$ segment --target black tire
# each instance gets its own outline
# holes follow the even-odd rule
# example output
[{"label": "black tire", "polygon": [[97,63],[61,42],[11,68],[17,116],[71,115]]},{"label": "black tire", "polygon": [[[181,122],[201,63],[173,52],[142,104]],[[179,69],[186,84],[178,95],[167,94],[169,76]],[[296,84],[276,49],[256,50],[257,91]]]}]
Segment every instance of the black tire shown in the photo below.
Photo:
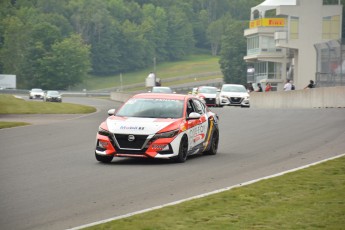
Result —
[{"label": "black tire", "polygon": [[113,157],[114,156],[104,156],[95,154],[95,156],[97,160],[98,161],[104,163],[110,163],[112,161]]},{"label": "black tire", "polygon": [[212,137],[209,149],[207,151],[203,152],[208,155],[216,155],[218,148],[219,139],[219,135],[218,131],[214,131]]},{"label": "black tire", "polygon": [[178,163],[182,163],[186,161],[188,152],[188,140],[186,136],[185,136],[183,137],[182,137],[179,148],[179,152],[178,155],[175,159],[176,162]]}]

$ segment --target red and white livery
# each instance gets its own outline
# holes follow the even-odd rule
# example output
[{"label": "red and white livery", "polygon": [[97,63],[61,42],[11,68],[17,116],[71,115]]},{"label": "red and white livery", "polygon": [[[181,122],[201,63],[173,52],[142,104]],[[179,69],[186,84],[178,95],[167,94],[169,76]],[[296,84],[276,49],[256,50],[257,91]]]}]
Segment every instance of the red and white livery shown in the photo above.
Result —
[{"label": "red and white livery", "polygon": [[135,95],[125,103],[116,111],[112,109],[108,111],[109,117],[99,127],[96,139],[96,143],[95,156],[97,160],[104,163],[111,162],[114,157],[129,157],[150,158],[173,159],[177,162],[185,162],[188,156],[195,154],[202,153],[213,155],[217,153],[219,139],[218,116],[214,113],[199,99],[191,95],[143,93]]}]

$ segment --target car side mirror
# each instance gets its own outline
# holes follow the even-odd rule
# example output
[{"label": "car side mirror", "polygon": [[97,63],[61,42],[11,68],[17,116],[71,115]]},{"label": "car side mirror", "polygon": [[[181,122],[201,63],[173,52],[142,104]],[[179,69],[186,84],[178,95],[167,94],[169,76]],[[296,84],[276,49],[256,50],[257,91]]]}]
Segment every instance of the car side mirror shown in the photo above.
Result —
[{"label": "car side mirror", "polygon": [[199,119],[201,116],[199,113],[193,112],[189,114],[187,118],[188,120]]},{"label": "car side mirror", "polygon": [[109,110],[108,111],[108,115],[110,116],[114,115],[116,110],[115,109],[111,109]]}]

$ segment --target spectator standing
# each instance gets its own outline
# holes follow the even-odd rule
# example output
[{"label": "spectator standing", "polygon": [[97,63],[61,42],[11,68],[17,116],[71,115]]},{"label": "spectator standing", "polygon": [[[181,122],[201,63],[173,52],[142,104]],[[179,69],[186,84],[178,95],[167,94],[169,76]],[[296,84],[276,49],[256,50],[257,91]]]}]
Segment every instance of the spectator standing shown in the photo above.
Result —
[{"label": "spectator standing", "polygon": [[265,92],[267,92],[271,91],[272,87],[270,83],[266,82],[268,83],[266,83]]},{"label": "spectator standing", "polygon": [[310,83],[303,89],[308,89],[315,88],[315,85],[313,80],[310,80]]},{"label": "spectator standing", "polygon": [[254,87],[253,89],[252,83],[248,83],[247,86],[247,92],[249,93],[253,91],[254,91]]},{"label": "spectator standing", "polygon": [[292,81],[290,81],[291,85],[291,90],[295,90],[295,86]]},{"label": "spectator standing", "polygon": [[289,79],[285,82],[287,83],[284,85],[284,91],[291,91],[292,87],[292,85]]},{"label": "spectator standing", "polygon": [[263,92],[263,90],[260,83],[257,83],[258,90],[257,88],[256,92]]}]

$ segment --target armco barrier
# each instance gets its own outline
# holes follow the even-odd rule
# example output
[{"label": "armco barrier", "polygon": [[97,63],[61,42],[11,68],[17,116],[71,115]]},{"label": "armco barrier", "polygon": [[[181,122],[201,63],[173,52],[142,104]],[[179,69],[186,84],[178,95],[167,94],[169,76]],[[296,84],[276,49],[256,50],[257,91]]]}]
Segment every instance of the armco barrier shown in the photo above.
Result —
[{"label": "armco barrier", "polygon": [[337,86],[335,87],[322,87],[318,88],[289,91],[271,92],[267,92],[263,93],[255,92],[250,93],[250,102],[251,108],[345,108],[345,86]]},{"label": "armco barrier", "polygon": [[116,101],[120,102],[124,102],[126,101],[134,95],[134,94],[119,92],[111,92],[110,95],[110,99]]}]

